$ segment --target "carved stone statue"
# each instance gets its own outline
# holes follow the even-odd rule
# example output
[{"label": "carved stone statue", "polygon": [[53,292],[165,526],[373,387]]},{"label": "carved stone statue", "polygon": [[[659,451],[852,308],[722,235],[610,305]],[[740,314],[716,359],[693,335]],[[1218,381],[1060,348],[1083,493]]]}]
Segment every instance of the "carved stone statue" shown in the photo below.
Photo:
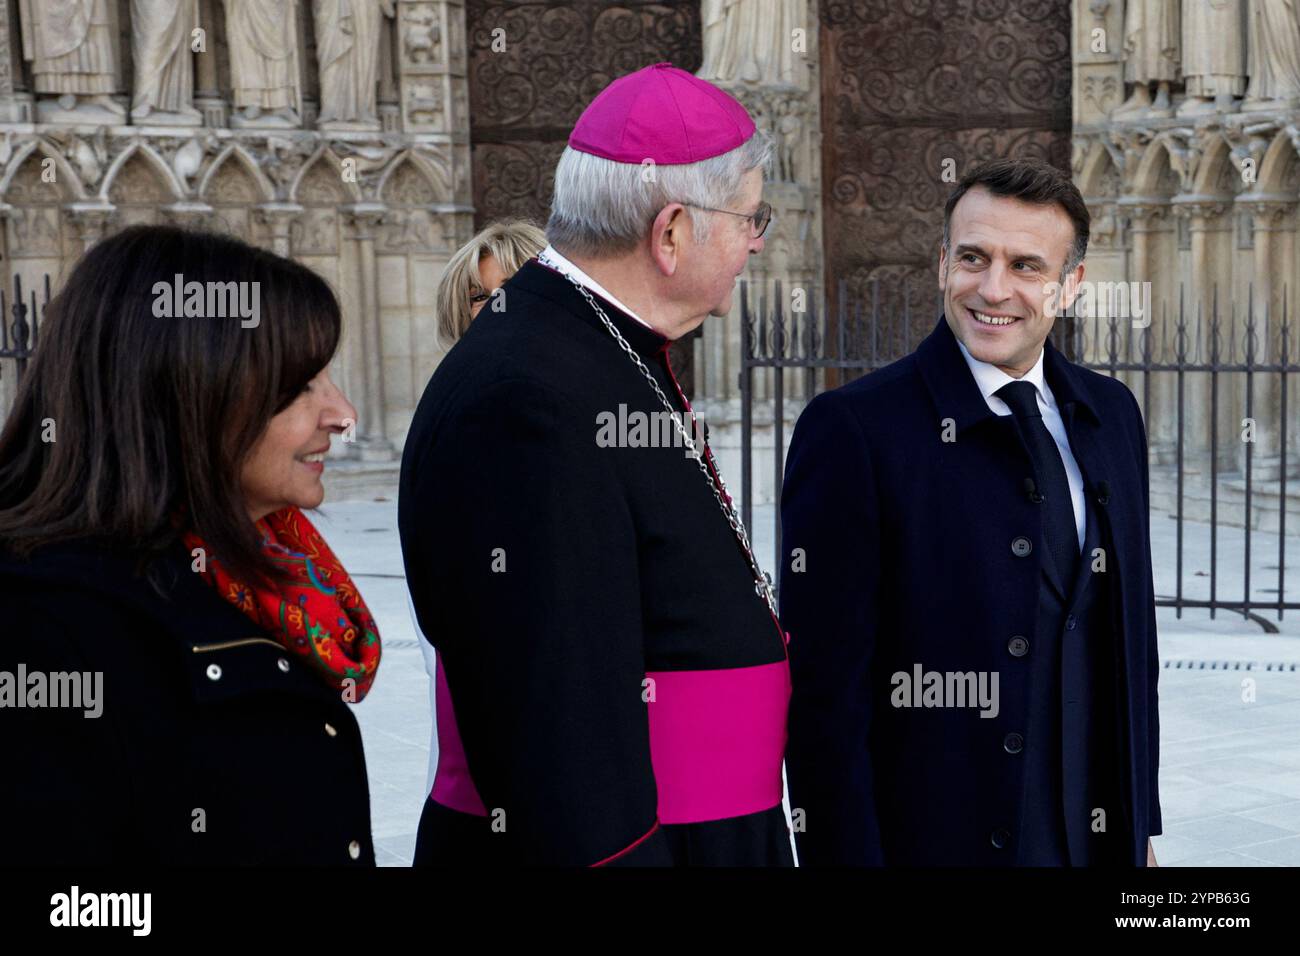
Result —
[{"label": "carved stone statue", "polygon": [[296,24],[296,0],[226,0],[227,30],[234,107],[238,112],[231,119],[231,126],[264,126],[291,127],[300,124],[301,107]]},{"label": "carved stone statue", "polygon": [[193,106],[193,73],[192,32],[198,24],[198,0],[130,0],[135,78],[132,117],[136,122],[148,118],[151,122],[187,125],[198,125],[203,117]]},{"label": "carved stone statue", "polygon": [[1182,0],[1182,70],[1186,80],[1187,99],[1177,112],[1180,117],[1205,113],[1234,111],[1236,105],[1234,98],[1244,95],[1247,83],[1246,40],[1246,0]]},{"label": "carved stone statue", "polygon": [[326,128],[354,127],[377,128],[379,124],[376,111],[379,47],[383,16],[395,17],[393,0],[315,0],[314,12],[317,53],[320,69],[320,92],[321,108],[317,124]]},{"label": "carved stone statue", "polygon": [[777,105],[774,126],[777,142],[777,160],[778,180],[788,182],[796,181],[800,172],[798,154],[802,138],[803,121],[793,100],[781,100]]},{"label": "carved stone statue", "polygon": [[738,0],[703,0],[701,9],[703,34],[703,62],[698,74],[701,78],[715,80],[733,76],[736,72],[737,54],[735,38]]},{"label": "carved stone statue", "polygon": [[[1129,0],[1125,14],[1124,36],[1125,80],[1134,84],[1133,92],[1129,99],[1113,112],[1115,117],[1139,115],[1154,116],[1171,114],[1170,83],[1180,78],[1180,0]],[[1156,98],[1152,100],[1149,86],[1154,83],[1157,89]]]},{"label": "carved stone statue", "polygon": [[794,48],[794,29],[808,30],[806,0],[703,0],[702,8],[704,61],[697,75],[711,81],[778,84],[807,88],[808,77],[807,52],[796,52]]},{"label": "carved stone statue", "polygon": [[1291,108],[1300,105],[1300,23],[1295,0],[1249,0],[1250,30],[1249,72],[1250,83],[1242,110],[1277,109]]},{"label": "carved stone statue", "polygon": [[38,118],[44,121],[113,120],[124,115],[125,109],[110,96],[120,88],[117,23],[110,0],[19,0],[24,59],[31,61],[36,94],[53,94],[58,97],[57,110],[52,102],[38,103]]}]

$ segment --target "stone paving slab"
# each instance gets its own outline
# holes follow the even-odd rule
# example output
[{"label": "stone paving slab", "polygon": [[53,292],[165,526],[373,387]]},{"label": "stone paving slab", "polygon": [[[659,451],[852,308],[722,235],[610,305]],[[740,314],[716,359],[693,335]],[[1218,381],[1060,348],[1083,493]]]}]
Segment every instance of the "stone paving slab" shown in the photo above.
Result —
[{"label": "stone paving slab", "polygon": [[[1159,693],[1162,736],[1161,793],[1165,833],[1154,840],[1159,863],[1174,866],[1300,866],[1300,612],[1284,615],[1276,634],[1265,634],[1258,624],[1233,613],[1221,613],[1212,621],[1205,610],[1160,609],[1157,614],[1162,667]],[[384,866],[409,866],[427,785],[432,723],[428,677],[408,607],[396,520],[396,500],[330,503],[311,516],[357,582],[380,627],[385,649],[380,673],[369,696],[356,709],[366,750],[377,861]],[[1208,594],[1207,580],[1194,574],[1209,568],[1209,528],[1188,523],[1184,528],[1185,594]],[[1158,594],[1174,594],[1175,523],[1153,517],[1153,553]],[[1252,591],[1276,586],[1277,537],[1255,532],[1252,541]],[[771,567],[773,508],[756,508],[753,537],[766,567]],[[1242,561],[1245,542],[1229,543],[1241,530],[1227,530],[1220,537],[1220,568]],[[1242,591],[1242,574],[1220,578],[1220,594]],[[1287,538],[1287,549],[1297,554],[1295,573],[1300,575],[1300,538]],[[1293,580],[1288,556],[1287,582],[1300,597],[1300,576]]]}]

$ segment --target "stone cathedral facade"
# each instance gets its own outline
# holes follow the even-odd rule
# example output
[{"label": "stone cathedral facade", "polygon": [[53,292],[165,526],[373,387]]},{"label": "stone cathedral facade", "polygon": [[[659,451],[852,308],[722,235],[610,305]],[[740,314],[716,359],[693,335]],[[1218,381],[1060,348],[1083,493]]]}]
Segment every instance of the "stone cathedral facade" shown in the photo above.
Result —
[{"label": "stone cathedral facade", "polygon": [[[35,289],[46,274],[54,285],[83,251],[110,231],[138,222],[169,222],[227,231],[310,265],[333,285],[345,310],[344,338],[332,372],[358,409],[357,441],[337,452],[358,462],[391,463],[399,450],[417,399],[438,359],[433,317],[434,287],[449,256],[473,234],[464,5],[448,0],[0,0],[0,281],[11,297],[16,276],[26,289]],[[11,401],[14,375],[0,376],[0,408]]]},{"label": "stone cathedral facade", "polygon": [[[447,260],[477,229],[504,215],[547,219],[554,166],[569,128],[594,94],[618,76],[663,59],[697,72],[740,97],[778,145],[767,196],[777,208],[765,255],[751,265],[750,278],[818,288],[822,277],[817,3],[804,0],[572,0],[0,0],[0,284],[11,300],[17,276],[25,292],[59,280],[84,249],[113,230],[138,222],[166,222],[226,230],[310,265],[331,282],[344,306],[344,339],[331,372],[359,410],[356,442],[334,448],[340,461],[327,473],[331,496],[390,487],[413,408],[443,353],[434,335],[434,291]],[[675,361],[710,422],[721,454],[738,470],[739,308],[675,348]],[[0,370],[0,411],[11,402],[15,376]]]},{"label": "stone cathedral facade", "polygon": [[[1300,272],[1297,211],[1300,193],[1300,7],[1287,0],[1073,0],[1073,174],[1093,213],[1093,236],[1088,258],[1089,279],[1150,283],[1152,359],[1174,360],[1179,344],[1177,317],[1181,299],[1185,321],[1181,343],[1187,363],[1218,361],[1244,361],[1247,336],[1253,343],[1255,362],[1272,363],[1281,359],[1283,309],[1290,323],[1288,361],[1300,359],[1296,322]],[[1226,477],[1229,502],[1241,506],[1238,478],[1244,469],[1243,419],[1253,419],[1252,470],[1258,483],[1251,523],[1276,528],[1282,443],[1286,439],[1288,476],[1299,474],[1296,394],[1287,395],[1285,417],[1278,374],[1254,375],[1248,416],[1245,375],[1231,372],[1219,376],[1217,421],[1210,422],[1210,380],[1206,373],[1185,376],[1183,472],[1194,493],[1212,471]],[[1147,415],[1153,466],[1153,493],[1173,486],[1179,422],[1173,373],[1154,377]],[[1300,512],[1295,481],[1288,490],[1288,512]],[[1216,307],[1222,328],[1217,344],[1209,329]],[[1090,358],[1104,358],[1103,343],[1093,342]],[[1142,396],[1142,382],[1129,375],[1131,387]]]},{"label": "stone cathedral facade", "polygon": [[[443,353],[434,334],[434,291],[446,261],[477,229],[506,214],[546,221],[555,163],[571,125],[592,96],[617,76],[668,59],[737,95],[777,144],[765,192],[777,211],[764,254],[750,262],[749,280],[805,289],[832,310],[842,281],[852,304],[881,283],[887,328],[899,330],[899,299],[912,302],[913,344],[932,324],[933,269],[948,182],[938,177],[945,159],[964,169],[993,155],[1028,155],[1071,168],[1095,216],[1087,279],[1148,284],[1153,360],[1172,359],[1181,299],[1187,362],[1211,359],[1208,317],[1217,301],[1227,350],[1234,316],[1236,360],[1242,360],[1245,319],[1254,319],[1256,360],[1276,361],[1282,352],[1278,317],[1300,307],[1300,4],[1285,0],[917,0],[902,5],[790,0],[0,0],[0,283],[11,307],[16,278],[27,292],[59,279],[87,246],[129,223],[166,221],[227,230],[308,264],[333,283],[345,310],[344,338],[332,372],[359,410],[357,441],[337,445],[330,494],[389,485],[415,403]],[[674,350],[728,475],[739,473],[739,307]],[[1210,420],[1209,375],[1188,374],[1183,401],[1183,478],[1194,485],[1213,471],[1230,484],[1244,466],[1245,377],[1230,370],[1219,375],[1217,419]],[[1288,475],[1300,476],[1300,388],[1290,388],[1284,420],[1278,376],[1256,375],[1251,391],[1255,523],[1271,524],[1285,438]],[[1173,486],[1180,420],[1174,374],[1124,375],[1146,406],[1156,498]],[[771,455],[771,375],[755,374],[754,445]],[[789,384],[785,397],[786,438],[806,396]],[[16,376],[0,366],[0,412],[9,406]],[[770,467],[756,468],[756,500],[771,498]],[[1103,359],[1105,342],[1092,337],[1084,359]],[[1287,489],[1300,522],[1300,479]],[[1292,332],[1288,358],[1300,358],[1300,336]]]}]

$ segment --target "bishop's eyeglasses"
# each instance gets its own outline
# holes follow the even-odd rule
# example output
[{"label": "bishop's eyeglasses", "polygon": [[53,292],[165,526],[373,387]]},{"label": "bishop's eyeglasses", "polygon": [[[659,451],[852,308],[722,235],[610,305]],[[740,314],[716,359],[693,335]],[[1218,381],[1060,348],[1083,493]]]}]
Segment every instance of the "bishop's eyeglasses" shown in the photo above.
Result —
[{"label": "bishop's eyeglasses", "polygon": [[688,203],[682,203],[682,205],[704,210],[724,213],[730,215],[748,219],[751,225],[751,236],[755,239],[762,237],[772,218],[772,206],[767,201],[762,201],[754,214],[747,214]]}]

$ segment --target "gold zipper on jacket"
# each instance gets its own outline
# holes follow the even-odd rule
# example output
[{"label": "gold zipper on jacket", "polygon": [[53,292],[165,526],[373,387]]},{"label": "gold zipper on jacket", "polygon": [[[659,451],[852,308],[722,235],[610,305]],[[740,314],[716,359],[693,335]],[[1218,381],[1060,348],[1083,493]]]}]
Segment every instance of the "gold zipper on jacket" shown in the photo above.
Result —
[{"label": "gold zipper on jacket", "polygon": [[255,643],[266,643],[283,650],[283,645],[270,639],[261,637],[245,638],[206,645],[198,645],[192,646],[192,652],[197,654],[212,651],[222,650]]}]

